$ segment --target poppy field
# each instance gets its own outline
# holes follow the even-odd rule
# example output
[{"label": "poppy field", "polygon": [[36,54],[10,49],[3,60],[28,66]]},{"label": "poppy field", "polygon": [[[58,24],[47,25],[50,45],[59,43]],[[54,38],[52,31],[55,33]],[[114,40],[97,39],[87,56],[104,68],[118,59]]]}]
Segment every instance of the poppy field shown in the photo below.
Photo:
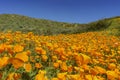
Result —
[{"label": "poppy field", "polygon": [[78,34],[68,34],[64,35],[62,34],[50,36],[38,35],[33,34],[32,32],[26,33],[22,33],[18,31],[14,32],[9,31],[5,33],[1,32],[0,33],[0,80],[120,80],[120,37],[118,36],[107,35],[107,32],[90,32]]}]

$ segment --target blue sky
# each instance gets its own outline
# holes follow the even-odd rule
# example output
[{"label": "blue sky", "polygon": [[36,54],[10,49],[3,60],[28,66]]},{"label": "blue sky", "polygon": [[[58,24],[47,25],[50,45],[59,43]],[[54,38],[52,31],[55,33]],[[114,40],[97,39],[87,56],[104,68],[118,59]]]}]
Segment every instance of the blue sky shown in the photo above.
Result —
[{"label": "blue sky", "polygon": [[86,23],[101,19],[116,16],[120,16],[120,0],[0,0],[0,14],[6,13],[9,14],[16,14],[25,15],[30,17],[39,18],[47,19],[57,21],[65,22],[80,23]]}]

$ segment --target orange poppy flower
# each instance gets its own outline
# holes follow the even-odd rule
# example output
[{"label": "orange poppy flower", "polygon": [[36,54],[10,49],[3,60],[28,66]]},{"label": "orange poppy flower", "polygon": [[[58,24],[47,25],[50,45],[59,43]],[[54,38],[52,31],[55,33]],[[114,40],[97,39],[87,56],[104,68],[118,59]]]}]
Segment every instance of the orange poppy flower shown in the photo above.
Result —
[{"label": "orange poppy flower", "polygon": [[90,68],[90,73],[95,76],[96,74],[97,76],[98,72],[96,69],[92,68],[91,70]]},{"label": "orange poppy flower", "polygon": [[111,64],[108,64],[108,68],[111,70],[115,69],[116,67],[117,66],[113,63],[109,63]]},{"label": "orange poppy flower", "polygon": [[43,65],[39,63],[35,63],[35,67],[37,68],[41,68],[42,66]]},{"label": "orange poppy flower", "polygon": [[42,54],[45,55],[46,53],[46,51],[40,47],[36,47],[35,50],[38,54]]},{"label": "orange poppy flower", "polygon": [[14,77],[14,80],[19,80],[21,78],[21,74],[19,73],[15,73],[13,77]]},{"label": "orange poppy flower", "polygon": [[0,68],[1,68],[7,65],[8,63],[9,57],[3,57],[1,58],[0,59]]},{"label": "orange poppy flower", "polygon": [[22,52],[29,56],[31,53],[31,52],[32,51],[28,50],[24,52]]},{"label": "orange poppy flower", "polygon": [[13,66],[17,69],[23,66],[24,65],[24,61],[20,60],[22,59],[14,58],[10,58],[9,61],[10,64],[11,62]]},{"label": "orange poppy flower", "polygon": [[20,45],[15,45],[13,49],[14,52],[19,52],[23,51],[24,47]]},{"label": "orange poppy flower", "polygon": [[11,73],[9,74],[8,75],[8,76],[6,80],[14,80],[14,76],[13,78],[14,74],[15,73]]},{"label": "orange poppy flower", "polygon": [[86,63],[85,65],[82,65],[82,67],[85,71],[89,71],[90,67],[90,65],[89,67]]},{"label": "orange poppy flower", "polygon": [[52,61],[56,61],[57,60],[57,56],[53,55],[52,57]]},{"label": "orange poppy flower", "polygon": [[35,76],[35,80],[48,80],[46,76],[45,77],[46,72],[45,71],[41,71],[41,69],[38,74]]},{"label": "orange poppy flower", "polygon": [[85,75],[85,80],[93,80],[91,75]]},{"label": "orange poppy flower", "polygon": [[57,61],[61,66],[62,62],[61,60],[57,60]]},{"label": "orange poppy flower", "polygon": [[76,75],[67,75],[68,79],[69,80],[79,80],[80,79],[80,75],[78,74],[74,74]]},{"label": "orange poppy flower", "polygon": [[46,62],[48,58],[47,55],[42,55],[42,60]]},{"label": "orange poppy flower", "polygon": [[28,61],[28,57],[27,54],[23,52],[24,53],[17,53],[15,56],[15,58],[21,59],[22,61],[27,62]]},{"label": "orange poppy flower", "polygon": [[71,73],[73,71],[73,67],[71,66],[72,65],[68,66],[68,73]]},{"label": "orange poppy flower", "polygon": [[58,62],[54,62],[53,64],[54,68],[58,68],[59,67],[59,63]]},{"label": "orange poppy flower", "polygon": [[107,74],[107,78],[111,80],[115,80],[115,78],[118,78],[118,74],[114,71],[107,71],[106,74]]},{"label": "orange poppy flower", "polygon": [[66,62],[64,62],[60,65],[61,71],[63,71],[64,72],[68,70],[68,68],[66,64]]},{"label": "orange poppy flower", "polygon": [[67,74],[68,73],[58,73],[57,76],[58,79],[61,80],[66,80]]},{"label": "orange poppy flower", "polygon": [[88,64],[90,61],[90,57],[84,54],[81,54],[83,60],[82,63],[84,64]]},{"label": "orange poppy flower", "polygon": [[98,66],[95,66],[96,71],[97,70],[99,74],[105,74],[106,72],[107,71],[103,68]]},{"label": "orange poppy flower", "polygon": [[0,53],[1,53],[5,50],[5,46],[7,45],[4,44],[0,44]]},{"label": "orange poppy flower", "polygon": [[29,63],[28,63],[24,65],[24,67],[26,71],[26,72],[30,72],[32,68],[31,64]]}]

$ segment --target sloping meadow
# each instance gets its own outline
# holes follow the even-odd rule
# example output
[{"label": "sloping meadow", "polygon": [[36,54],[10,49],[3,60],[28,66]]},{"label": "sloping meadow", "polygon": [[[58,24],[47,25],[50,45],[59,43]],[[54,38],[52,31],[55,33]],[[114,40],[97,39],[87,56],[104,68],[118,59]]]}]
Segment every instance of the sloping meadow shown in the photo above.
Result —
[{"label": "sloping meadow", "polygon": [[10,32],[4,33],[0,32],[0,80],[120,80],[120,37],[104,35],[108,33],[104,32],[91,32],[79,34],[74,34],[64,35],[62,34],[54,36],[49,36],[35,35],[31,32],[25,34],[18,31],[17,31],[13,33],[9,31]]}]

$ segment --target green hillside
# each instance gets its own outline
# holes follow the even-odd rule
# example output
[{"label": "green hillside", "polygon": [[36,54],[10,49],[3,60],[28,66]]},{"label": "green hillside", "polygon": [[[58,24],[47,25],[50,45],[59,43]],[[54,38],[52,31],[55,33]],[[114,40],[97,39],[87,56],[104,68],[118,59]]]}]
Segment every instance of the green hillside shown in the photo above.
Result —
[{"label": "green hillside", "polygon": [[[38,19],[32,18],[25,16],[13,14],[1,14],[0,17],[0,31],[8,31],[6,30],[18,31],[18,30],[20,31],[27,32],[31,31],[37,34],[43,34],[47,35],[52,34],[69,33],[73,33],[80,32],[77,30],[81,30],[77,28],[79,28],[79,26],[82,28],[84,28],[84,25],[77,24],[73,24],[61,22],[52,21],[50,20]],[[81,29],[82,30],[84,29]]]},{"label": "green hillside", "polygon": [[35,33],[36,34],[52,35],[57,34],[72,34],[84,32],[93,31],[97,31],[106,30],[110,31],[114,29],[115,29],[119,30],[120,26],[120,18],[119,16],[111,18],[104,19],[93,22],[86,24],[71,23],[59,22],[48,20],[42,19],[38,19],[25,16],[21,15],[13,14],[1,14],[0,17],[0,31],[1,31],[5,32],[9,30],[16,31],[29,32],[31,31]]},{"label": "green hillside", "polygon": [[120,16],[116,16],[118,17],[108,18],[109,23],[110,21],[111,23],[106,30],[107,32],[108,30],[109,34],[119,36],[120,34]]}]

